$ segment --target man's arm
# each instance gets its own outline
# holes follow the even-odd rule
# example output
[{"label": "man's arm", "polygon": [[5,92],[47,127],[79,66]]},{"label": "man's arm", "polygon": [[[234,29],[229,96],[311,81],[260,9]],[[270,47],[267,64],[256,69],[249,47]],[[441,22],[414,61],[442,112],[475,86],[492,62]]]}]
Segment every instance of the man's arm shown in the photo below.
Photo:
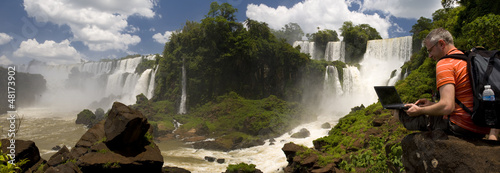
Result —
[{"label": "man's arm", "polygon": [[428,105],[430,106],[421,107],[414,104],[407,104],[407,106],[412,106],[405,112],[407,112],[409,116],[429,115],[432,116],[442,116],[451,114],[455,108],[455,88],[454,84],[445,84],[439,88],[440,94],[440,100],[436,104]]}]

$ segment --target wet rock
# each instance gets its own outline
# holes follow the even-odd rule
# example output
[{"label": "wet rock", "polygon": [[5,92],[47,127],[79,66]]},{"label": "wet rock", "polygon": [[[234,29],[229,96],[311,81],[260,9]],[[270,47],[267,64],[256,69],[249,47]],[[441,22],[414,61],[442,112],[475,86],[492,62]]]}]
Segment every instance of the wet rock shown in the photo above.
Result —
[{"label": "wet rock", "polygon": [[215,157],[207,156],[205,156],[204,159],[210,162],[213,162],[217,159]]},{"label": "wet rock", "polygon": [[217,159],[216,162],[220,164],[223,164],[225,161],[225,159]]},{"label": "wet rock", "polygon": [[321,128],[326,129],[330,129],[331,128],[331,124],[327,122],[323,124],[322,123]]},{"label": "wet rock", "polygon": [[51,149],[57,151],[61,149],[61,147],[59,146],[55,146]]},{"label": "wet rock", "polygon": [[454,137],[456,136],[447,136],[441,131],[436,130],[431,132],[423,132],[411,134],[405,137],[401,143],[403,150],[403,156],[402,161],[407,172],[497,172],[500,168],[500,141],[494,141],[476,140]]},{"label": "wet rock", "polygon": [[292,138],[305,138],[310,136],[310,132],[306,129],[304,128],[303,127],[300,131],[291,135]]},{"label": "wet rock", "polygon": [[84,109],[84,110],[77,114],[77,118],[75,122],[77,124],[82,124],[88,126],[86,127],[91,127],[93,126],[95,121],[96,121],[96,117],[94,113],[91,111],[87,109]]}]

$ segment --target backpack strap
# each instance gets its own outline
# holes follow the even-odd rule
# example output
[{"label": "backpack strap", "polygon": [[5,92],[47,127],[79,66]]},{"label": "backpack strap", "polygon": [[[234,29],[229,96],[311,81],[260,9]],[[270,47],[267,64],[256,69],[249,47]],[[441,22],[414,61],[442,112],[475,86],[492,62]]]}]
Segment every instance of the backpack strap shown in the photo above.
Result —
[{"label": "backpack strap", "polygon": [[[470,59],[467,55],[471,52],[467,52],[464,54],[452,54],[444,56],[437,60],[439,61],[446,58],[451,58],[463,60],[467,62],[467,68],[471,69],[470,64]],[[472,111],[467,107],[458,99],[455,96],[455,102],[465,111],[471,115],[472,113]],[[472,85],[472,74],[469,74],[469,79]]]}]

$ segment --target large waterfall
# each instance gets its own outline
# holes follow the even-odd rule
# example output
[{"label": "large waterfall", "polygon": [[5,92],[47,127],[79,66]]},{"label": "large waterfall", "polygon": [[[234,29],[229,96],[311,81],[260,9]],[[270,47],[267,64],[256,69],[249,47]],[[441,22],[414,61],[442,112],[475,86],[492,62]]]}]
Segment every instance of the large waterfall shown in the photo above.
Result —
[{"label": "large waterfall", "polygon": [[[394,85],[397,80],[401,79],[401,66],[410,59],[412,44],[412,36],[405,37],[376,40],[371,40],[367,42],[367,48],[363,59],[360,63],[359,67],[351,66],[342,69],[343,75],[335,77],[340,74],[336,72],[336,68],[332,66],[327,66],[325,76],[323,96],[323,108],[328,112],[338,108],[332,105],[340,105],[344,108],[350,108],[362,104],[366,106],[371,104],[377,101],[377,97],[372,86],[383,85]],[[329,42],[324,60],[332,61],[339,60],[345,60],[344,53],[344,46],[338,42]],[[339,83],[334,81],[339,80],[339,77],[343,79],[341,87],[339,87]],[[333,51],[340,58],[328,58],[335,56],[331,56]]]},{"label": "large waterfall", "polygon": [[44,106],[55,106],[61,108],[66,108],[79,109],[91,107],[100,107],[105,108],[110,107],[113,101],[119,101],[128,104],[133,104],[136,100],[136,95],[143,94],[148,98],[152,98],[154,89],[154,78],[157,69],[147,69],[140,73],[136,73],[136,67],[144,60],[155,60],[155,55],[149,55],[117,60],[109,60],[94,62],[85,62],[77,64],[61,65],[48,65],[39,62],[31,63],[27,66],[21,67],[21,71],[42,74],[47,81],[47,86],[48,90],[41,96],[39,103]]}]

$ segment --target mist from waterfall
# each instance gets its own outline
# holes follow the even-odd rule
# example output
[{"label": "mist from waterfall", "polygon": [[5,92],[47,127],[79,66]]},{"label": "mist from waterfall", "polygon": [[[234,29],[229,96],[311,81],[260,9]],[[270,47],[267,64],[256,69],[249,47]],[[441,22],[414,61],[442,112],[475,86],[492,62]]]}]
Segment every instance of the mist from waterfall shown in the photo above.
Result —
[{"label": "mist from waterfall", "polygon": [[110,60],[94,62],[85,62],[77,64],[59,65],[49,65],[39,62],[33,62],[26,66],[20,66],[20,71],[29,73],[40,74],[47,80],[47,91],[42,94],[36,106],[51,107],[59,109],[74,110],[80,110],[84,108],[94,108],[98,107],[105,108],[109,108],[113,101],[119,101],[125,104],[133,104],[136,100],[136,95],[143,93],[148,99],[152,98],[154,89],[154,79],[157,69],[147,69],[143,72],[139,74],[135,72],[137,67],[143,59],[150,60],[155,60],[155,55],[149,55],[144,57],[140,56],[131,58],[116,60]]}]

